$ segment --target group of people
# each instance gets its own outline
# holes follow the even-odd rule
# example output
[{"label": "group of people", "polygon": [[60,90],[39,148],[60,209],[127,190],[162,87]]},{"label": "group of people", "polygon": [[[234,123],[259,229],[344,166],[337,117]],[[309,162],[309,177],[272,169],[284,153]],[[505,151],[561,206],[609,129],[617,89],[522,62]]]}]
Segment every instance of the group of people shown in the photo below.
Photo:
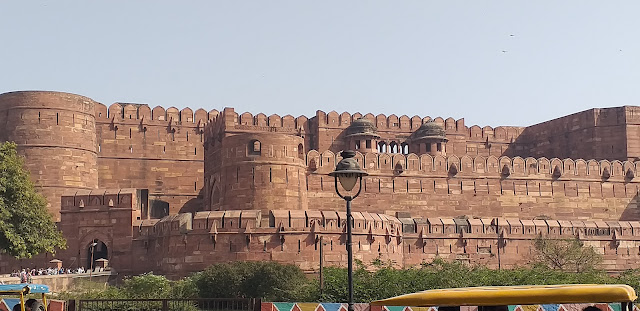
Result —
[{"label": "group of people", "polygon": [[66,269],[62,267],[58,269],[56,268],[49,268],[43,269],[45,268],[33,269],[23,269],[19,271],[15,271],[10,275],[13,277],[19,277],[22,284],[23,283],[32,283],[32,276],[51,275],[69,274],[86,273],[84,267],[80,267],[75,269]]}]

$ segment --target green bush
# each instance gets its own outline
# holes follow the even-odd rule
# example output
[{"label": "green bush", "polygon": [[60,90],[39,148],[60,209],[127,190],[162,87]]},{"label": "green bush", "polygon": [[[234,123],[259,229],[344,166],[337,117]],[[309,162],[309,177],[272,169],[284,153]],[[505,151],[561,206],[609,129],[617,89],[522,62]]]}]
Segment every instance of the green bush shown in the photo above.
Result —
[{"label": "green bush", "polygon": [[272,301],[288,301],[297,299],[308,281],[301,269],[294,265],[281,264],[274,262],[236,262],[216,264],[199,273],[195,274],[191,278],[197,289],[200,297],[207,298],[227,298],[232,297],[255,298],[261,298]]}]

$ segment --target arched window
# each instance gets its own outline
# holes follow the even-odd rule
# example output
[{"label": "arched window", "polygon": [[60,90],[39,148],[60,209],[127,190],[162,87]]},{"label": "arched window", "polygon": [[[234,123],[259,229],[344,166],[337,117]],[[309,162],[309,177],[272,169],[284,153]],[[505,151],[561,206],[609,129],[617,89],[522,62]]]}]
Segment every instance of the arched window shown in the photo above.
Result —
[{"label": "arched window", "polygon": [[249,143],[248,148],[248,155],[261,155],[261,142],[258,140],[253,140]]},{"label": "arched window", "polygon": [[402,143],[401,146],[401,153],[407,155],[405,154],[409,154],[409,145],[406,143]]},{"label": "arched window", "polygon": [[394,141],[395,142],[391,142],[389,146],[389,152],[392,153],[398,153],[398,144]]},{"label": "arched window", "polygon": [[299,144],[298,147],[298,157],[303,160],[305,159],[304,148],[303,144]]}]

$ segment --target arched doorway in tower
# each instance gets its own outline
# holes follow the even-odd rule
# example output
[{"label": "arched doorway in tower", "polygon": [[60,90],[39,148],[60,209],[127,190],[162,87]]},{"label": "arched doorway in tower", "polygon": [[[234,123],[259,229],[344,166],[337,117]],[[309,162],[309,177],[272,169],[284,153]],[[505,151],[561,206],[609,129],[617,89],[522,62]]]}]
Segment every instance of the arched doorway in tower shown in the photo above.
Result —
[{"label": "arched doorway in tower", "polygon": [[94,269],[96,266],[96,261],[99,259],[108,259],[108,249],[105,243],[97,239],[92,240],[87,247],[87,269]]}]

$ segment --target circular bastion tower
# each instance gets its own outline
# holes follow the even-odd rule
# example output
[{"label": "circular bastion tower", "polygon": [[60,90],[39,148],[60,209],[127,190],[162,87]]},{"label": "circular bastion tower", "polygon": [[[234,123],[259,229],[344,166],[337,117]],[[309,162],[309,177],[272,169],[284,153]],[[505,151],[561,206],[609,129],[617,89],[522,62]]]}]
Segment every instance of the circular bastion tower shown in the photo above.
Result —
[{"label": "circular bastion tower", "polygon": [[94,189],[98,187],[95,119],[95,101],[86,97],[68,93],[44,91],[21,91],[0,94],[0,141],[12,141],[18,144],[18,153],[26,158],[25,163],[38,190],[47,198],[49,210],[57,222],[60,218],[61,195],[67,191],[77,189]]},{"label": "circular bastion tower", "polygon": [[304,139],[300,136],[271,132],[266,133],[246,133],[230,134],[219,140],[210,137],[205,143],[209,143],[210,152],[205,152],[205,205],[210,210],[260,210],[264,212],[271,210],[307,210],[307,193],[306,170],[304,148]]}]

